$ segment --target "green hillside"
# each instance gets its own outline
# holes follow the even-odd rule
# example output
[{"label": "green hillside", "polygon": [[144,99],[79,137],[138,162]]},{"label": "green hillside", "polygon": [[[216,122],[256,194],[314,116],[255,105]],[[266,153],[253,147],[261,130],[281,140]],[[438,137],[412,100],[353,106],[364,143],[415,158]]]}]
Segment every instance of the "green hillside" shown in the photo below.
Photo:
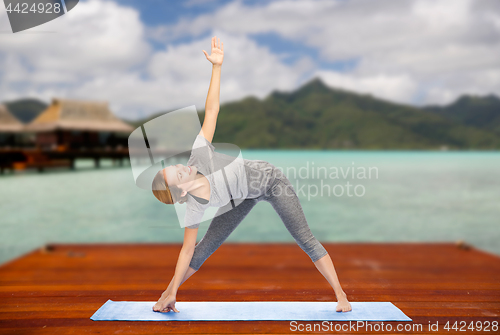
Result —
[{"label": "green hillside", "polygon": [[38,116],[41,112],[47,108],[47,104],[39,100],[35,99],[28,98],[26,99],[20,99],[15,101],[9,102],[4,103],[12,114],[22,122],[25,123],[29,123]]},{"label": "green hillside", "polygon": [[500,137],[492,132],[467,126],[432,112],[413,107],[389,102],[366,95],[362,95],[327,87],[320,79],[314,79],[297,90],[289,93],[275,91],[262,101],[252,97],[236,102],[228,103],[221,106],[214,142],[232,142],[243,148],[300,148],[333,149],[343,148],[358,149],[438,149],[445,145],[451,149],[500,149]]},{"label": "green hillside", "polygon": [[429,106],[424,109],[432,111],[438,114],[466,125],[480,128],[492,131],[500,135],[500,99],[494,95],[490,95],[483,97],[466,95],[461,97],[451,104],[446,106]]},{"label": "green hillside", "polygon": [[[429,149],[434,150],[444,148],[469,150],[500,149],[500,119],[499,112],[500,100],[493,95],[482,98],[465,96],[448,106],[419,108],[390,102],[367,95],[363,95],[328,87],[319,79],[314,79],[292,92],[275,91],[262,100],[251,97],[221,105],[214,142],[233,143],[243,148],[297,148],[320,149]],[[14,114],[23,121],[34,118],[47,105],[32,99],[24,99],[6,104]],[[136,127],[166,112],[164,111],[142,120],[126,121]],[[200,122],[203,123],[204,113],[199,112]]]}]

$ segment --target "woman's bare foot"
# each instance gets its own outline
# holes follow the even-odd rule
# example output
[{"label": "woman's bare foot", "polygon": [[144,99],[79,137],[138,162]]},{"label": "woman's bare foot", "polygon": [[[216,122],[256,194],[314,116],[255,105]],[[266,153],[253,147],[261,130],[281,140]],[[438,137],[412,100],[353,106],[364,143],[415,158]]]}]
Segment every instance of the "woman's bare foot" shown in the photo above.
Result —
[{"label": "woman's bare foot", "polygon": [[164,300],[169,296],[170,292],[168,289],[164,291],[161,296],[156,303],[153,308],[153,310],[158,311],[163,304]]},{"label": "woman's bare foot", "polygon": [[339,297],[337,298],[337,302],[336,311],[339,312],[348,312],[352,310],[351,304],[349,302],[345,293],[344,293]]}]

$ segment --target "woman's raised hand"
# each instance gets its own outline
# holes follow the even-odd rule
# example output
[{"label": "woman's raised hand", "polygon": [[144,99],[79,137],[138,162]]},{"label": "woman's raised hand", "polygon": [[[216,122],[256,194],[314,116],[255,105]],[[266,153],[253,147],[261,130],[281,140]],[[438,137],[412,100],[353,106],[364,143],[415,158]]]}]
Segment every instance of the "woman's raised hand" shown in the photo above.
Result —
[{"label": "woman's raised hand", "polygon": [[204,49],[203,51],[207,59],[214,65],[222,65],[224,54],[224,48],[223,43],[220,42],[220,37],[218,40],[218,45],[217,43],[217,39],[215,35],[212,39],[211,46],[211,53],[210,57]]}]

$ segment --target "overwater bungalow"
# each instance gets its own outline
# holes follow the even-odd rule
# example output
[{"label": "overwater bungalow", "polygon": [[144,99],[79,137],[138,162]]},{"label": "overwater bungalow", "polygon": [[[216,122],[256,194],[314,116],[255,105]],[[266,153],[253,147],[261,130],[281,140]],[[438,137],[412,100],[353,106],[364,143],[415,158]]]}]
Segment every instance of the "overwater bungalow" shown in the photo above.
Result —
[{"label": "overwater bungalow", "polygon": [[127,148],[127,137],[134,128],[119,119],[110,111],[107,102],[95,101],[74,100],[57,98],[53,98],[51,104],[41,114],[25,127],[25,131],[36,133],[35,140],[36,147],[43,149],[56,149],[60,151],[75,149],[116,148]]},{"label": "overwater bungalow", "polygon": [[[123,160],[128,158],[128,136],[133,128],[112,114],[106,102],[87,101],[53,98],[51,103],[41,114],[28,124],[24,125],[20,122],[4,107],[0,111],[0,138],[5,144],[0,143],[0,174],[6,169],[15,170],[23,170],[29,168],[36,168],[41,171],[48,167],[66,167],[74,168],[76,159],[82,158],[93,159],[96,167],[100,167],[100,160],[106,158],[123,164]],[[16,148],[11,144],[17,141],[14,136],[18,134],[26,145]]]}]

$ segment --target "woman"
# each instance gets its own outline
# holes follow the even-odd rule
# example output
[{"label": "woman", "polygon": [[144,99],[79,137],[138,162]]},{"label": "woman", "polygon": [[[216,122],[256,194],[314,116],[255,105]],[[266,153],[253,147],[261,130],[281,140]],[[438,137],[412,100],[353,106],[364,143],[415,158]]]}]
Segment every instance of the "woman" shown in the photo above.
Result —
[{"label": "woman", "polygon": [[[185,167],[181,164],[167,167],[157,173],[153,181],[153,193],[159,201],[168,204],[187,202],[184,242],[179,256],[174,275],[168,287],[154,306],[152,310],[161,312],[178,311],[175,307],[177,288],[201,267],[203,263],[224,241],[256,204],[262,200],[268,201],[277,212],[287,228],[302,249],[306,252],[320,272],[332,286],[338,302],[336,312],[349,312],[352,308],[340,284],[330,257],[327,251],[311,233],[297,196],[290,183],[280,170],[268,162],[244,160],[244,164],[234,164],[223,177],[214,173],[213,166],[206,161],[224,160],[225,156],[215,152],[211,143],[215,130],[219,107],[220,76],[224,53],[223,44],[213,36],[210,56],[203,50],[206,57],[213,65],[210,85],[205,108],[205,117],[202,129],[196,139],[190,159]],[[196,244],[197,230],[205,209],[211,206],[219,207],[219,211],[213,219],[204,237]],[[244,178],[253,186],[245,188],[244,183],[240,182]],[[239,198],[241,202],[236,207],[232,201]],[[234,208],[227,211],[229,200]]]}]

